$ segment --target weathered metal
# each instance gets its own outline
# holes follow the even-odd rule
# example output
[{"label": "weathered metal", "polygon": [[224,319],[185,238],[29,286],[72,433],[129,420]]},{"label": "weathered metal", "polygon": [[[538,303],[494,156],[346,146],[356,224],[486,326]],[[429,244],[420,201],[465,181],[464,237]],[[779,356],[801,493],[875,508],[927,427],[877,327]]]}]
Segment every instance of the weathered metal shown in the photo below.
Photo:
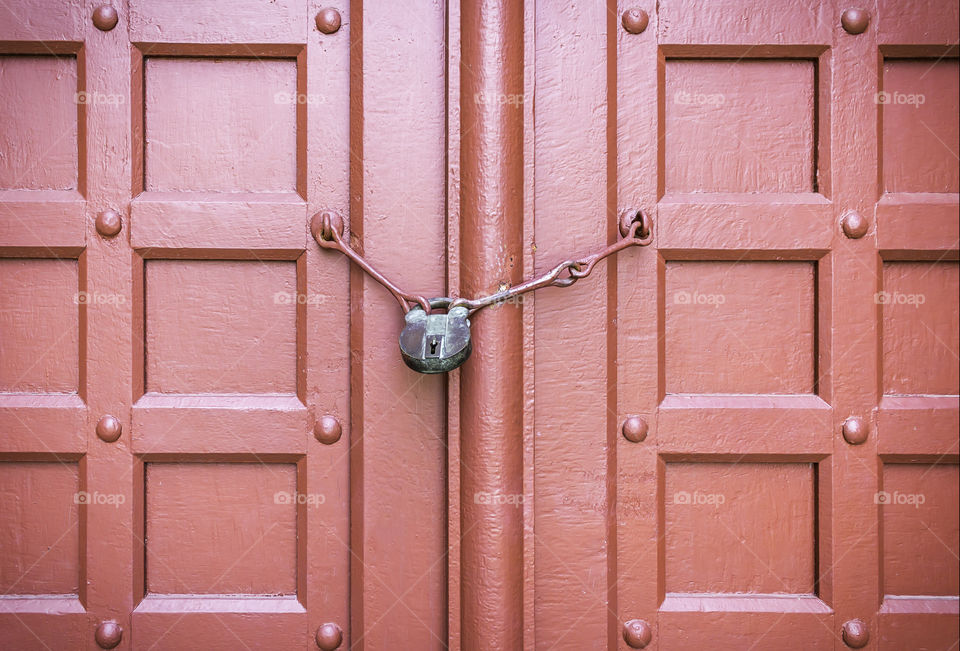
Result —
[{"label": "weathered metal", "polygon": [[342,219],[333,213],[323,212],[313,217],[311,229],[320,246],[337,250],[346,255],[364,271],[393,294],[408,315],[411,310],[410,303],[415,303],[422,312],[429,315],[434,308],[453,309],[459,307],[467,308],[470,315],[485,307],[515,300],[522,295],[548,286],[569,287],[582,278],[588,277],[599,261],[631,246],[649,246],[653,240],[652,225],[646,214],[641,211],[632,211],[621,222],[622,239],[591,254],[574,259],[565,260],[537,278],[530,279],[514,286],[509,286],[479,298],[469,299],[461,297],[426,299],[421,295],[405,292],[390,281],[344,241]]},{"label": "weathered metal", "polygon": [[123,223],[121,216],[115,210],[107,210],[99,212],[95,221],[95,226],[98,233],[104,237],[113,237],[120,233]]},{"label": "weathered metal", "polygon": [[637,211],[635,219],[630,225],[625,235],[618,241],[605,247],[594,253],[575,259],[565,260],[540,276],[523,282],[517,285],[504,288],[487,296],[475,299],[455,298],[450,307],[464,306],[472,314],[484,307],[512,301],[522,295],[548,286],[563,287],[570,287],[580,279],[589,276],[598,262],[631,246],[648,246],[653,240],[652,226],[644,213]]},{"label": "weathered metal", "polygon": [[320,10],[316,15],[315,22],[317,29],[324,34],[331,34],[335,33],[340,29],[342,22],[340,13],[335,8],[327,7]]},{"label": "weathered metal", "polygon": [[[355,1],[338,5],[339,30],[325,2],[276,1],[21,0],[0,11],[0,634],[2,649],[395,649],[812,649],[948,649],[957,647],[960,604],[958,440],[960,404],[958,41],[960,3],[876,0],[860,5],[790,0],[667,0],[626,3]],[[609,256],[575,287],[514,297],[470,314],[473,354],[459,370],[439,376],[411,373],[395,350],[404,314],[433,296],[481,299],[552,273],[569,254],[626,237],[636,214],[640,205],[657,225],[648,249]],[[305,221],[324,210],[344,216],[345,243],[398,288],[415,288],[404,306],[352,260],[315,245]],[[116,10],[116,24],[105,32],[92,18],[105,2]],[[573,282],[575,265],[555,277]]]},{"label": "weathered metal", "polygon": [[97,28],[103,31],[110,31],[117,25],[119,18],[116,8],[110,5],[101,5],[94,10],[92,17],[92,21]]},{"label": "weathered metal", "polygon": [[[564,261],[540,276],[475,299],[468,299],[460,297],[426,299],[419,295],[404,291],[388,279],[343,240],[343,220],[333,212],[325,211],[314,216],[311,222],[311,230],[315,239],[321,247],[341,251],[371,277],[390,291],[405,311],[405,325],[399,336],[399,344],[402,357],[407,366],[418,372],[430,374],[450,372],[468,360],[472,350],[468,317],[485,307],[516,301],[522,295],[548,286],[569,287],[582,278],[588,277],[598,262],[630,246],[648,246],[653,240],[652,225],[646,214],[641,211],[633,211],[621,218],[622,239],[590,255]],[[435,309],[444,309],[447,313],[435,314]]]},{"label": "weathered metal", "polygon": [[311,221],[311,231],[315,240],[321,247],[338,250],[345,255],[371,277],[386,288],[396,299],[405,313],[411,309],[411,304],[418,304],[424,312],[429,313],[431,308],[429,302],[425,297],[404,292],[386,277],[377,270],[343,240],[344,227],[342,218],[334,212],[324,211],[315,215]]},{"label": "weathered metal", "polygon": [[472,351],[470,328],[467,308],[460,306],[454,308],[452,299],[444,298],[430,299],[431,308],[446,308],[446,313],[431,312],[427,314],[418,305],[405,314],[405,325],[399,336],[399,344],[402,357],[407,366],[418,372],[427,374],[446,373],[458,367],[468,359]]},{"label": "weathered metal", "polygon": [[852,35],[857,35],[863,33],[868,28],[870,17],[866,9],[858,8],[851,8],[844,11],[841,17],[841,23],[845,31]]},{"label": "weathered metal", "polygon": [[332,415],[327,414],[318,419],[314,429],[315,438],[322,443],[330,446],[340,440],[342,433],[342,426],[338,418]]}]

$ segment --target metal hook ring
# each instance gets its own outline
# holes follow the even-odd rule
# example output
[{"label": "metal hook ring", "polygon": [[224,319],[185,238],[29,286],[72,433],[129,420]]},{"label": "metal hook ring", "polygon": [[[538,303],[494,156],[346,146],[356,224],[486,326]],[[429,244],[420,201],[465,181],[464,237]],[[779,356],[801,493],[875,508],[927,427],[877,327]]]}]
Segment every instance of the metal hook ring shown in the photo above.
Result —
[{"label": "metal hook ring", "polygon": [[[652,221],[649,216],[644,210],[635,208],[630,208],[622,211],[618,224],[619,232],[623,238],[631,237],[644,240],[650,237],[652,233]],[[639,227],[633,228],[638,223]]]}]

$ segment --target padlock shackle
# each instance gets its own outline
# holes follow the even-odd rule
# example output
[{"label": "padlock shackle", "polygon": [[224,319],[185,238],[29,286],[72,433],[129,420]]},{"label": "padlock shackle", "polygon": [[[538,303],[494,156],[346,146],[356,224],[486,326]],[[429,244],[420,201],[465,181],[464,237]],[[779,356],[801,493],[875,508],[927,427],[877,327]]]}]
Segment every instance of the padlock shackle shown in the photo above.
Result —
[{"label": "padlock shackle", "polygon": [[[449,309],[455,300],[448,297],[435,297],[427,300],[431,311],[438,309]],[[423,309],[420,304],[415,304],[408,311]]]}]

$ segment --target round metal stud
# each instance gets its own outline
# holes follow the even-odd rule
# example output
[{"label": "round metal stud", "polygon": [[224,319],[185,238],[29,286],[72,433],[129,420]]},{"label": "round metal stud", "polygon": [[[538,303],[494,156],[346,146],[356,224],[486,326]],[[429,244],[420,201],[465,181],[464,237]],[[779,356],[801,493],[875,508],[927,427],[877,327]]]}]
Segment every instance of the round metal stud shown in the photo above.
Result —
[{"label": "round metal stud", "polygon": [[853,619],[844,623],[842,629],[842,636],[843,640],[848,647],[855,649],[860,649],[867,645],[870,636],[867,626],[861,619]]},{"label": "round metal stud", "polygon": [[333,239],[332,232],[335,230],[339,236],[343,236],[344,226],[343,220],[340,215],[333,211],[326,210],[318,213],[313,216],[311,222],[311,232],[315,240],[321,240],[329,241]]},{"label": "round metal stud", "polygon": [[93,12],[92,21],[96,27],[102,31],[110,31],[117,25],[119,17],[116,9],[110,5],[101,5]]},{"label": "round metal stud", "polygon": [[652,638],[652,631],[650,625],[644,620],[638,619],[634,619],[624,623],[623,637],[628,646],[632,648],[639,649],[645,648],[650,642]]},{"label": "round metal stud", "polygon": [[122,431],[122,426],[119,420],[115,417],[111,415],[104,415],[98,422],[96,426],[96,432],[99,438],[106,442],[114,442],[120,438]]},{"label": "round metal stud", "polygon": [[868,230],[868,221],[857,212],[853,211],[849,211],[841,218],[841,226],[844,233],[849,239],[858,239],[864,236]]},{"label": "round metal stud", "polygon": [[340,439],[342,432],[342,428],[338,419],[330,415],[325,415],[316,423],[314,433],[317,440],[327,445],[335,443]]},{"label": "round metal stud", "polygon": [[637,416],[629,416],[624,422],[622,426],[622,435],[628,440],[632,442],[637,443],[644,441],[648,432],[648,425],[644,418]]},{"label": "round metal stud", "polygon": [[105,620],[100,623],[97,628],[95,634],[95,639],[98,645],[104,649],[112,649],[119,645],[122,639],[122,629],[116,621],[112,620]]},{"label": "round metal stud", "polygon": [[870,17],[866,10],[858,8],[849,8],[843,12],[841,19],[841,23],[844,29],[850,34],[855,35],[863,33],[868,28]]},{"label": "round metal stud", "polygon": [[315,640],[318,647],[324,651],[332,651],[341,645],[343,638],[343,634],[341,629],[336,623],[323,623],[317,630]]},{"label": "round metal stud", "polygon": [[846,419],[842,426],[842,433],[845,440],[852,445],[858,445],[863,443],[867,440],[869,429],[865,422],[860,417],[852,416]]},{"label": "round metal stud", "polygon": [[316,25],[318,30],[325,34],[332,34],[338,31],[341,26],[341,16],[338,10],[331,7],[327,7],[320,10],[316,17]]},{"label": "round metal stud", "polygon": [[649,23],[649,17],[646,11],[638,8],[630,8],[623,12],[621,20],[623,28],[629,33],[634,34],[639,34],[645,31]]},{"label": "round metal stud", "polygon": [[112,237],[117,235],[122,229],[122,218],[115,210],[106,210],[98,213],[95,223],[96,229],[99,234],[104,237]]}]

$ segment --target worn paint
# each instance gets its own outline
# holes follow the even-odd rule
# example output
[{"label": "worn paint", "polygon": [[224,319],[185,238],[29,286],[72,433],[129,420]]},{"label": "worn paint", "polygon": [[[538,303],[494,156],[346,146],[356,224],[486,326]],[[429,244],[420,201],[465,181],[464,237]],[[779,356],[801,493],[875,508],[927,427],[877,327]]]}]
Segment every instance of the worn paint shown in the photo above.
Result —
[{"label": "worn paint", "polygon": [[[0,648],[116,648],[623,649],[942,649],[956,644],[958,617],[958,239],[957,0],[874,0],[858,6],[785,0],[661,0],[657,3],[356,1],[331,9],[321,1],[221,2],[29,0],[0,11],[0,497]],[[475,314],[471,362],[447,377],[425,377],[406,369],[395,347],[403,316],[387,291],[310,237],[309,217],[328,210],[343,215],[349,243],[400,285],[427,296],[480,296],[521,283],[565,258],[613,243],[625,209],[643,209],[654,223],[652,246],[622,251],[574,289],[549,289]],[[855,28],[845,30],[842,15],[862,9]]]}]

